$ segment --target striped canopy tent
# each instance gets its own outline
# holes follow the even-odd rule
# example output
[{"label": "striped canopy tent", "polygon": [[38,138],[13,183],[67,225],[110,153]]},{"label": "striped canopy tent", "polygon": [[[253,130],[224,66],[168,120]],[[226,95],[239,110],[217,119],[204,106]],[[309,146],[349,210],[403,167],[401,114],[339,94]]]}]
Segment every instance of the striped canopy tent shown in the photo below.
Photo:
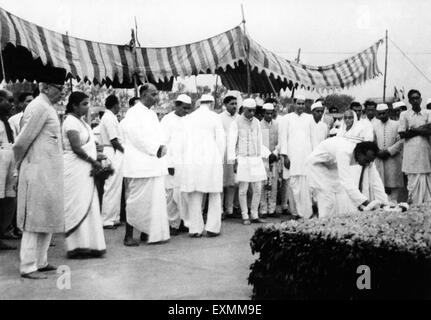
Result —
[{"label": "striped canopy tent", "polygon": [[362,83],[381,74],[377,65],[377,51],[383,40],[380,40],[365,50],[347,59],[328,66],[312,66],[296,63],[280,57],[260,45],[243,32],[240,26],[205,40],[175,47],[151,48],[138,47],[135,54],[131,46],[109,44],[85,40],[54,32],[22,19],[0,8],[0,43],[2,50],[6,80],[37,80],[42,73],[53,72],[52,68],[46,69],[47,65],[66,70],[69,76],[115,87],[133,87],[133,75],[137,74],[138,84],[147,81],[154,83],[161,90],[171,90],[174,77],[183,77],[207,73],[220,75],[223,85],[229,89],[247,92],[247,59],[250,67],[251,91],[255,93],[273,93],[288,87],[299,86],[309,89],[330,89],[345,88]]}]

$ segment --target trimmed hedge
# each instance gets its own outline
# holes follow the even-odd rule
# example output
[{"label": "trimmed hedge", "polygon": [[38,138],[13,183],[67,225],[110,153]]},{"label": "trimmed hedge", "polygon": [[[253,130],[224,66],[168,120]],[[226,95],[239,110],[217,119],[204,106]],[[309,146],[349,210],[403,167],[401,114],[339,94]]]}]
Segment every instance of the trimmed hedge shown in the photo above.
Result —
[{"label": "trimmed hedge", "polygon": [[[398,213],[381,210],[370,212],[356,212],[336,217],[284,222],[280,224],[268,224],[257,229],[251,240],[252,253],[259,253],[259,257],[251,266],[249,284],[253,285],[253,299],[419,299],[431,299],[431,204],[411,207],[408,211]],[[358,289],[357,281],[364,273],[356,273],[362,264],[370,268],[371,289]]]}]

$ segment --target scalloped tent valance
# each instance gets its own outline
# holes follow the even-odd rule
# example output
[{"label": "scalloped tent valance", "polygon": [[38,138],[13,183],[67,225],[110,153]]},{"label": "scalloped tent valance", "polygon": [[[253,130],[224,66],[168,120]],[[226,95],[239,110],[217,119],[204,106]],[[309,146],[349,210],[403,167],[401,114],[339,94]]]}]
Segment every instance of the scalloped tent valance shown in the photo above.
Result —
[{"label": "scalloped tent valance", "polygon": [[6,80],[37,80],[41,73],[46,73],[44,66],[48,65],[64,69],[74,78],[85,79],[95,83],[111,85],[115,87],[133,87],[133,75],[137,74],[140,82],[149,81],[156,84],[159,89],[171,90],[174,78],[208,73],[220,75],[223,85],[232,90],[247,91],[246,48],[249,48],[249,58],[252,93],[271,93],[288,87],[299,86],[309,89],[332,89],[345,88],[360,84],[379,75],[380,71],[377,65],[377,51],[383,39],[356,55],[334,64],[326,66],[312,66],[296,63],[280,57],[261,46],[242,31],[239,26],[208,39],[180,46],[159,48],[136,48],[136,60],[131,46],[125,45],[115,45],[85,40],[54,32],[22,19],[0,8],[0,42],[3,53]]}]

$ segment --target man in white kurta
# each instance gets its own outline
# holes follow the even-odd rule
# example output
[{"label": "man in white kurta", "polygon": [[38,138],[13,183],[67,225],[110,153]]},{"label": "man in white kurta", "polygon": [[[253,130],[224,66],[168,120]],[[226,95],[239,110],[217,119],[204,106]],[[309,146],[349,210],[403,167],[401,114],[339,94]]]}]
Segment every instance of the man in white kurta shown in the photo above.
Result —
[{"label": "man in white kurta", "polygon": [[351,103],[350,108],[352,110],[356,113],[357,117],[356,119],[355,126],[350,133],[350,135],[355,135],[353,136],[359,137],[364,141],[372,141],[374,140],[374,136],[373,129],[371,122],[363,115],[363,109],[362,105],[358,102],[355,101]]},{"label": "man in white kurta", "polygon": [[[403,155],[402,170],[407,176],[407,185],[409,201],[414,204],[419,204],[425,202],[431,201],[431,152],[430,139],[431,131],[429,125],[431,122],[431,111],[426,109],[421,109],[421,95],[419,91],[413,89],[408,92],[409,103],[413,106],[411,109],[401,113],[399,127],[398,131],[401,138],[405,138]],[[424,125],[429,126],[424,128]]]},{"label": "man in white kurta", "polygon": [[273,114],[275,111],[275,106],[271,103],[265,103],[263,106],[264,117],[260,122],[262,134],[262,144],[267,149],[270,154],[268,157],[263,159],[268,178],[262,182],[261,201],[260,199],[259,213],[263,218],[268,215],[270,217],[275,217],[279,214],[276,213],[276,207],[278,184],[279,171],[278,162],[278,156],[279,152],[278,143],[278,124],[273,118]]},{"label": "man in white kurta", "polygon": [[[373,161],[378,151],[376,144],[372,142],[358,142],[353,139],[338,136],[327,139],[321,142],[306,159],[306,171],[309,178],[311,188],[316,195],[319,213],[319,217],[326,217],[351,212],[358,210],[370,210],[378,208],[382,204],[387,204],[388,200],[385,192],[384,187]],[[356,176],[352,174],[352,166],[358,165],[363,169],[364,175],[370,178],[362,181]]]},{"label": "man in white kurta", "polygon": [[289,171],[290,176],[288,180],[288,183],[292,190],[294,200],[296,209],[296,214],[304,218],[310,218],[312,214],[312,205],[310,191],[307,179],[305,167],[305,160],[312,150],[312,140],[314,121],[313,117],[309,114],[304,113],[305,103],[305,96],[297,96],[295,103],[295,111],[287,115],[280,128],[280,140],[281,153],[284,157],[284,165]]},{"label": "man in white kurta", "polygon": [[225,155],[223,161],[223,182],[222,205],[224,205],[224,217],[231,217],[233,214],[234,203],[235,193],[235,175],[232,163],[228,163],[227,158],[227,151],[229,131],[231,125],[234,120],[238,117],[237,110],[237,97],[232,95],[228,95],[224,98],[223,103],[226,109],[220,114],[220,118],[222,122],[224,131],[226,138],[226,146]]},{"label": "man in white kurta", "polygon": [[22,119],[24,112],[27,106],[33,99],[33,95],[29,92],[24,92],[26,93],[21,93],[18,98],[18,108],[17,108],[19,112],[12,116],[8,120],[14,134],[15,139],[17,137],[21,129]]},{"label": "man in white kurta", "polygon": [[176,98],[175,105],[175,110],[171,112],[162,118],[161,123],[166,139],[165,143],[167,147],[167,162],[169,174],[165,178],[165,185],[167,197],[167,205],[170,228],[171,235],[178,235],[180,226],[182,219],[185,226],[188,227],[189,225],[188,211],[186,206],[187,198],[187,194],[180,192],[181,148],[181,141],[183,133],[183,129],[184,118],[191,110],[191,98],[185,94],[181,94]]},{"label": "man in white kurta", "polygon": [[102,117],[99,125],[100,131],[100,142],[103,147],[103,153],[107,158],[114,170],[114,174],[109,177],[105,180],[101,214],[104,228],[110,229],[120,224],[121,197],[123,177],[123,170],[122,166],[123,160],[123,155],[124,151],[120,137],[120,129],[117,115],[120,110],[120,104],[118,98],[114,95],[109,95],[105,101],[106,111]]},{"label": "man in white kurta", "polygon": [[326,122],[323,121],[324,107],[320,101],[318,101],[311,106],[311,110],[313,117],[314,121],[313,123],[312,146],[313,150],[324,140],[328,137],[329,133],[329,128]]},{"label": "man in white kurta", "polygon": [[[254,99],[245,99],[242,104],[243,112],[231,125],[229,133],[228,162],[234,162],[234,170],[237,175],[237,180],[239,184],[239,200],[242,214],[243,224],[247,225],[251,223],[259,223],[263,222],[258,215],[258,209],[261,196],[261,191],[262,181],[266,181],[267,177],[262,157],[262,133],[259,121],[253,116],[256,108],[256,103]],[[250,212],[250,218],[248,212],[247,194],[250,184],[252,189],[252,196]]]},{"label": "man in white kurta", "polygon": [[[189,235],[192,237],[200,237],[205,230],[207,236],[211,237],[218,236],[221,230],[221,193],[223,190],[223,159],[225,147],[225,136],[222,123],[218,114],[213,111],[214,105],[214,99],[211,95],[203,94],[200,100],[200,106],[193,112],[184,119],[184,131],[182,143],[182,165],[180,183],[180,191],[187,192],[190,221],[189,226]],[[202,201],[205,193],[208,193],[208,203],[207,220],[204,225],[202,210]]]},{"label": "man in white kurta", "polygon": [[[166,148],[163,144],[165,140],[162,128],[155,112],[149,110],[157,101],[158,92],[155,86],[151,84],[143,84],[140,89],[140,100],[131,108],[127,112],[122,124],[125,141],[124,145],[123,174],[125,178],[127,222],[124,242],[125,246],[136,246],[137,244],[133,239],[133,227],[148,236],[148,243],[162,242],[169,239],[169,225],[167,213],[165,186],[165,176],[168,172],[165,158]],[[141,233],[141,241],[146,238]]]},{"label": "man in white kurta", "polygon": [[404,140],[398,135],[399,121],[396,121],[389,119],[389,110],[387,104],[379,104],[376,109],[377,113],[377,120],[373,125],[375,137],[375,140],[380,150],[375,161],[376,166],[391,201],[397,202],[401,190],[404,186],[403,176],[401,168],[402,164],[402,159],[401,154],[403,147]]}]

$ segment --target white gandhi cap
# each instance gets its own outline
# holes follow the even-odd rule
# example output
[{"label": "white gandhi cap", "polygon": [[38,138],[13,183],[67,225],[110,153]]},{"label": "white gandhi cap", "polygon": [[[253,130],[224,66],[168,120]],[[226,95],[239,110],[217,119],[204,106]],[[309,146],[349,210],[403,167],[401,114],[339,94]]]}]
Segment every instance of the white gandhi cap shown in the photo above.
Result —
[{"label": "white gandhi cap", "polygon": [[323,106],[321,102],[322,101],[318,101],[318,102],[313,103],[311,107],[311,111],[316,108],[323,108]]},{"label": "white gandhi cap", "polygon": [[246,99],[245,99],[242,104],[243,107],[251,109],[255,109],[256,107],[256,101],[254,99],[250,98]]},{"label": "white gandhi cap", "polygon": [[191,99],[188,95],[184,94],[180,94],[176,99],[176,101],[177,101],[187,104],[191,104]]},{"label": "white gandhi cap", "polygon": [[274,105],[271,103],[265,103],[263,106],[263,110],[274,110]]},{"label": "white gandhi cap", "polygon": [[376,111],[383,111],[388,110],[388,108],[387,104],[378,104],[376,108]]}]

